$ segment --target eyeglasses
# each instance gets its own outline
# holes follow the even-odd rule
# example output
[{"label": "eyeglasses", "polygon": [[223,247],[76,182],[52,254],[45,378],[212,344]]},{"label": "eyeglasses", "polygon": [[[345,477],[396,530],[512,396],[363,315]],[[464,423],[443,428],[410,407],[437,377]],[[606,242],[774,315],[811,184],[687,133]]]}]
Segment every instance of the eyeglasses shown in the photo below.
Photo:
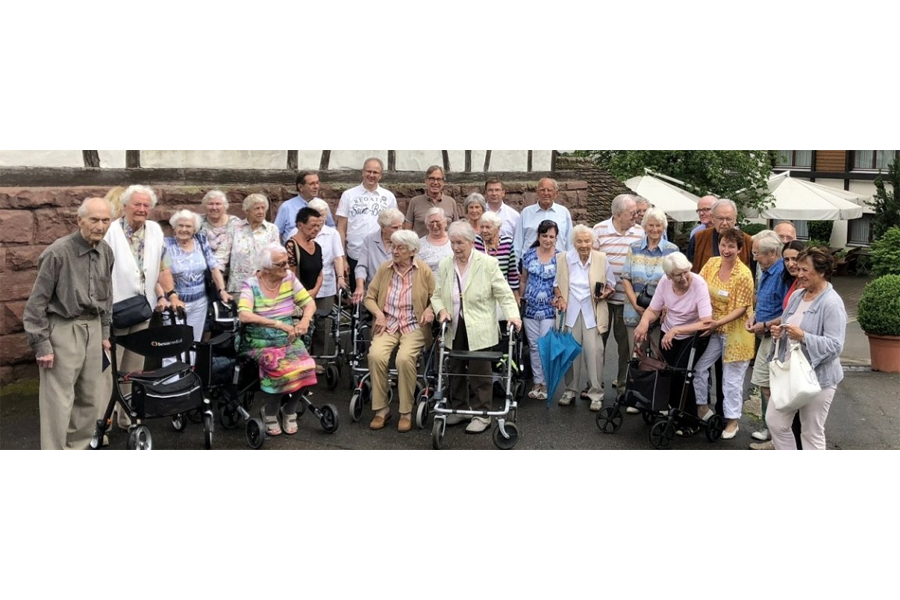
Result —
[{"label": "eyeglasses", "polygon": [[687,270],[689,271],[685,271],[678,273],[674,273],[674,272],[669,275],[669,278],[673,280],[678,279],[683,279],[688,277],[691,271]]},{"label": "eyeglasses", "polygon": [[699,214],[712,212],[711,211],[713,210],[710,208],[699,208],[695,211]]},{"label": "eyeglasses", "polygon": [[736,218],[730,217],[723,217],[713,216],[713,219],[718,222],[732,224],[736,222]]},{"label": "eyeglasses", "polygon": [[428,177],[427,180],[429,182],[440,182],[444,181],[444,178],[440,177]]},{"label": "eyeglasses", "polygon": [[273,268],[284,268],[288,266],[288,262],[287,261],[284,261],[280,262],[271,264]]}]

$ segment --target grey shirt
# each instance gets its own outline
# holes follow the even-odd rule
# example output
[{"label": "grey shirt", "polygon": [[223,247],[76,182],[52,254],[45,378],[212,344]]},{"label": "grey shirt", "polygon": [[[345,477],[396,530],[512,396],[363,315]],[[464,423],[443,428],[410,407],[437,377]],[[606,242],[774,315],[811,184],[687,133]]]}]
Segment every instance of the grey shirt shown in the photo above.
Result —
[{"label": "grey shirt", "polygon": [[[814,299],[802,319],[800,326],[805,334],[801,348],[815,371],[819,384],[823,388],[835,386],[843,379],[844,373],[840,358],[844,343],[847,323],[847,316],[843,301],[829,282],[824,292]],[[792,294],[782,317],[782,323],[787,323],[789,318],[797,311],[805,291],[799,290]],[[782,355],[779,360],[784,360],[788,345],[782,343]],[[773,345],[769,360],[773,358],[775,345]]]},{"label": "grey shirt", "polygon": [[50,337],[49,315],[53,314],[66,319],[72,319],[85,315],[100,315],[103,339],[109,338],[112,306],[112,273],[114,258],[111,247],[103,240],[94,248],[83,237],[79,231],[58,240],[45,249],[39,257],[38,275],[24,311],[23,323],[29,343],[38,357],[45,356],[53,353]]},{"label": "grey shirt", "polygon": [[386,262],[392,260],[393,256],[391,251],[386,250],[382,237],[382,232],[380,228],[377,231],[367,237],[364,242],[357,265],[354,272],[354,276],[358,279],[363,279],[366,285],[371,282],[380,266]]}]

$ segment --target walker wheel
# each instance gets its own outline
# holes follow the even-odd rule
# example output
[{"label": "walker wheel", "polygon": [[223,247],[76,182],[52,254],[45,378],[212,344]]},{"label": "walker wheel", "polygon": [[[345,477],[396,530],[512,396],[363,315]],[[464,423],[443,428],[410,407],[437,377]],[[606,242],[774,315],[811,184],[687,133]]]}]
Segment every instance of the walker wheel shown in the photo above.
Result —
[{"label": "walker wheel", "polygon": [[360,390],[358,389],[352,393],[349,405],[349,411],[353,422],[357,422],[362,418],[363,404]]},{"label": "walker wheel", "polygon": [[675,429],[673,424],[667,419],[662,419],[655,422],[651,428],[649,434],[651,445],[656,449],[669,449],[674,438],[675,434]]},{"label": "walker wheel", "polygon": [[622,415],[617,405],[604,407],[597,413],[596,423],[601,432],[608,434],[614,434],[620,429],[623,421]]},{"label": "walker wheel", "polygon": [[204,447],[208,450],[212,449],[214,426],[214,419],[211,411],[207,410],[203,415],[204,429]]},{"label": "walker wheel", "polygon": [[424,429],[426,425],[429,413],[427,389],[419,393],[415,400],[416,424],[417,428]]},{"label": "walker wheel", "polygon": [[203,421],[203,415],[201,410],[195,410],[191,410],[187,412],[186,416],[192,423],[197,424],[201,424]]},{"label": "walker wheel", "polygon": [[643,420],[647,425],[651,425],[655,420],[656,416],[653,412],[649,411],[641,411],[641,415]]},{"label": "walker wheel", "polygon": [[152,450],[152,438],[149,429],[143,425],[139,425],[133,429],[129,434],[127,444],[128,449],[133,450]]},{"label": "walker wheel", "polygon": [[433,425],[432,432],[433,449],[440,450],[443,445],[446,424],[444,418],[436,418]]},{"label": "walker wheel", "polygon": [[102,445],[103,435],[100,430],[99,426],[95,426],[95,429],[89,444],[89,448],[93,450],[100,449]]},{"label": "walker wheel", "polygon": [[332,404],[325,404],[320,409],[320,424],[322,428],[326,433],[331,434],[335,433],[339,427],[339,418],[337,408]]},{"label": "walker wheel", "polygon": [[183,432],[186,428],[187,420],[183,414],[179,413],[179,414],[172,416],[172,423],[173,429],[177,432]]},{"label": "walker wheel", "polygon": [[255,418],[251,418],[246,422],[245,431],[247,441],[250,448],[255,450],[263,447],[265,436],[262,420]]},{"label": "walker wheel", "polygon": [[705,433],[707,440],[711,443],[718,441],[721,437],[725,427],[725,419],[720,415],[716,414],[710,418],[706,425]]},{"label": "walker wheel", "polygon": [[498,449],[507,450],[514,448],[517,443],[519,436],[518,427],[513,423],[508,421],[504,423],[505,434],[499,425],[495,426],[492,432],[493,442]]},{"label": "walker wheel", "polygon": [[219,414],[219,421],[223,428],[227,430],[233,429],[240,423],[240,413],[229,405],[230,404],[224,403],[220,409]]},{"label": "walker wheel", "polygon": [[526,396],[526,384],[522,381],[515,381],[513,391],[513,396],[516,401],[521,402],[525,400]]},{"label": "walker wheel", "polygon": [[328,364],[325,369],[325,376],[326,386],[328,390],[334,390],[339,383],[340,373],[336,365],[332,364]]}]

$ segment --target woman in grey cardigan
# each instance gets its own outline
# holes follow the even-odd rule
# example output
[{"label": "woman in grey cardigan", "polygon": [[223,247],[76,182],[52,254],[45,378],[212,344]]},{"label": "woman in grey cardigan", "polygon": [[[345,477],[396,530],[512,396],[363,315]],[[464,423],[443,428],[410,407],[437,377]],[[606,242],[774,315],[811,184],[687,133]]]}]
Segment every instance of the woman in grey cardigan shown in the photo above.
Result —
[{"label": "woman in grey cardigan", "polygon": [[[825,423],[838,383],[844,378],[840,358],[844,344],[847,317],[843,301],[828,281],[833,267],[833,257],[821,248],[807,248],[798,255],[797,290],[790,298],[780,324],[771,328],[772,338],[782,338],[782,350],[786,353],[787,341],[800,343],[802,350],[815,372],[822,391],[808,404],[799,410],[802,428],[801,439],[804,450],[826,450]],[[766,422],[777,450],[795,450],[796,446],[791,427],[795,411],[785,412],[771,409],[766,412]]]}]

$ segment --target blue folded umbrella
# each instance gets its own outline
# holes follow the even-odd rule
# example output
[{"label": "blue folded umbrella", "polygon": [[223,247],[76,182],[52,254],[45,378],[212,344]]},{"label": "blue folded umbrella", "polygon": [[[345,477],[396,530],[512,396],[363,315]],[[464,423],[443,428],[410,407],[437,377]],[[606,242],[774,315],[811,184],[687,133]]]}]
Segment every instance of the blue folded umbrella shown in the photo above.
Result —
[{"label": "blue folded umbrella", "polygon": [[542,363],[548,391],[547,402],[549,407],[556,390],[568,370],[582,351],[582,347],[565,327],[565,312],[561,312],[556,326],[545,335],[537,340],[539,355]]}]

